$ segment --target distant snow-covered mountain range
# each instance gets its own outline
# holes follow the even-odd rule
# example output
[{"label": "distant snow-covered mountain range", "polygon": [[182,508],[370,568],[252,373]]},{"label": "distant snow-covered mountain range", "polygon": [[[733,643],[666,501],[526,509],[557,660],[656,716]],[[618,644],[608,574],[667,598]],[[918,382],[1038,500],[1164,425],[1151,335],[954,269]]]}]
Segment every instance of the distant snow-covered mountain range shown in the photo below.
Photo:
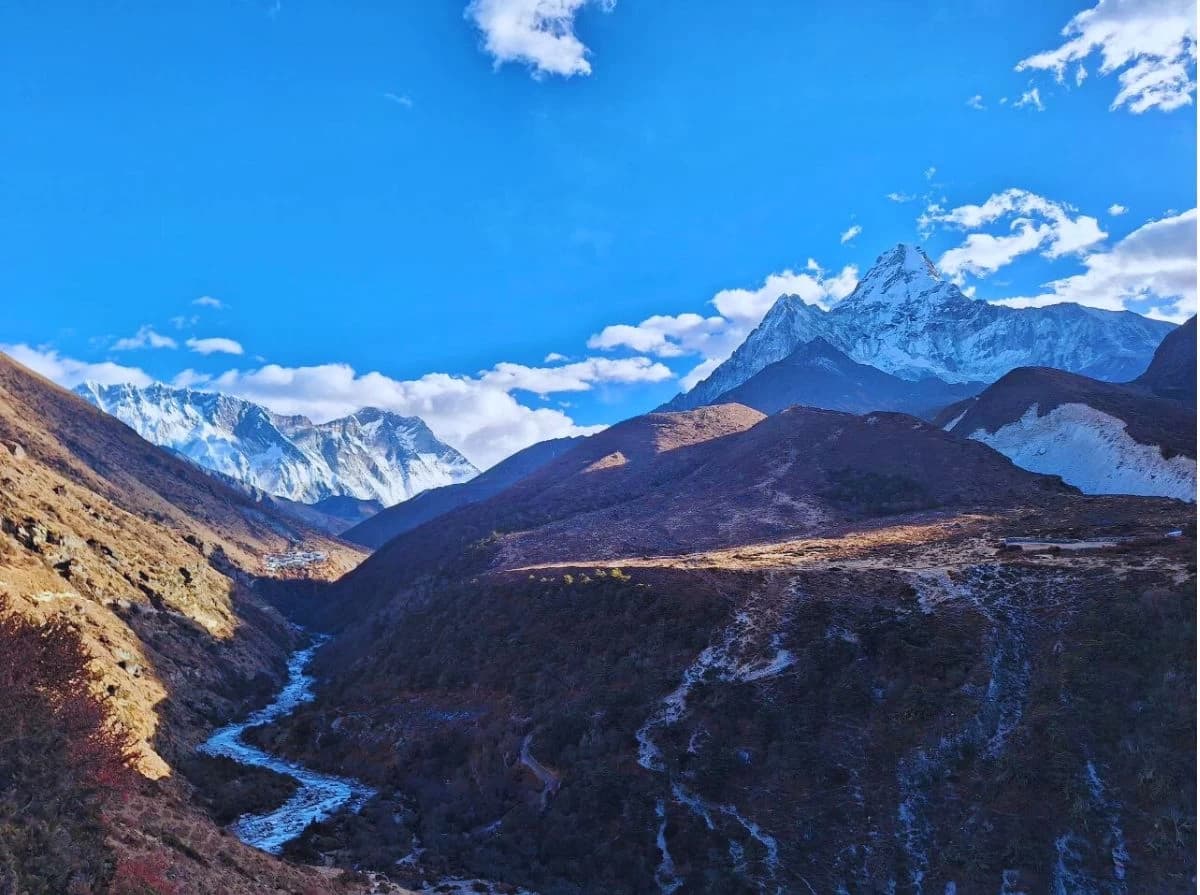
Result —
[{"label": "distant snow-covered mountain range", "polygon": [[348,416],[318,424],[305,417],[278,415],[255,403],[224,394],[154,384],[146,387],[122,384],[104,386],[88,382],[75,389],[83,398],[125,423],[150,442],[171,449],[207,469],[268,494],[311,505],[333,497],[346,497],[392,505],[430,488],[466,481],[479,473],[475,466],[454,448],[439,440],[421,419],[367,407]]},{"label": "distant snow-covered mountain range", "polygon": [[[1127,381],[1142,373],[1173,324],[1131,313],[1100,310],[1072,304],[1017,309],[972,299],[942,275],[921,248],[900,244],[880,257],[851,295],[827,311],[791,295],[781,296],[743,344],[706,379],[663,406],[668,410],[683,410],[711,403],[818,338],[856,363],[868,365],[904,380],[974,386],[977,392],[1014,368],[1025,366],[1052,367],[1106,381]],[[794,403],[821,403],[805,400],[804,388],[795,389]]]}]

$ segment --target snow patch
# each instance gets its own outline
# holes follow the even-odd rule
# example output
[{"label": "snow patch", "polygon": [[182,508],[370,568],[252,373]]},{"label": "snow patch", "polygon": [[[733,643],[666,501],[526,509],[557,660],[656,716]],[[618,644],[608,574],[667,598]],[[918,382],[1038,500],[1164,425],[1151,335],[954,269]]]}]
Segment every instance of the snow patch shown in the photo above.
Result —
[{"label": "snow patch", "polygon": [[1038,473],[1058,475],[1066,482],[1089,494],[1123,494],[1170,497],[1192,502],[1196,499],[1196,460],[1181,455],[1165,460],[1158,446],[1141,444],[1130,436],[1123,421],[1084,404],[1074,403],[1061,405],[1039,417],[1037,404],[1030,406],[1019,420],[1001,427],[994,434],[979,428],[968,437],[988,445],[1009,458],[1017,466]]}]

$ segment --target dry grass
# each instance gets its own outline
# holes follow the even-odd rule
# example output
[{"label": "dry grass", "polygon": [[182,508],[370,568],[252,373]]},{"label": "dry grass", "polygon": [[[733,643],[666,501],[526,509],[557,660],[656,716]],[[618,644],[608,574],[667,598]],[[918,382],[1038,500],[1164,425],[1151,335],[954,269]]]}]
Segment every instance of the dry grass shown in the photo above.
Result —
[{"label": "dry grass", "polygon": [[191,864],[180,892],[349,892],[326,878],[241,848],[187,801],[187,786],[172,777],[171,757],[193,747],[216,720],[239,710],[276,676],[294,636],[282,617],[255,599],[248,583],[263,572],[262,555],[302,548],[322,551],[330,560],[311,572],[332,579],[360,561],[362,552],[263,510],[193,467],[147,443],[122,424],[0,355],[0,610],[40,622],[65,617],[78,632],[99,673],[98,688],[111,717],[130,731],[136,741],[136,768],[147,778],[160,780],[152,796],[142,796],[113,816],[110,835],[120,855],[154,854]]}]

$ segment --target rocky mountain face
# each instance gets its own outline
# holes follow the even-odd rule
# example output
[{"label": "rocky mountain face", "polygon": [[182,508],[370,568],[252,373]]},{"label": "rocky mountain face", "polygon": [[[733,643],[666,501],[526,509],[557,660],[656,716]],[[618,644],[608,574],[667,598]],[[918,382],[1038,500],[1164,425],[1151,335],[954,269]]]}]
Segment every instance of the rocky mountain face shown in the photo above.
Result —
[{"label": "rocky mountain face", "polygon": [[1196,317],[1194,316],[1164,338],[1146,371],[1130,384],[1135,387],[1147,390],[1158,396],[1181,401],[1196,407],[1197,361],[1197,328]]},{"label": "rocky mountain face", "polygon": [[296,854],[336,853],[346,865],[386,860],[395,879],[420,889],[424,867],[559,893],[1173,891],[1190,886],[1194,841],[1194,532],[1188,507],[1163,499],[1082,495],[1057,479],[1021,470],[986,446],[906,415],[789,409],[768,418],[750,408],[724,405],[630,419],[586,440],[493,497],[457,509],[397,536],[323,598],[338,636],[316,660],[324,688],[294,717],[257,731],[256,743],[330,772],[360,776],[379,791],[361,815],[339,817],[308,832]]},{"label": "rocky mountain face", "polygon": [[[304,574],[331,580],[359,560],[359,552],[257,504],[74,396],[0,354],[0,655],[27,657],[0,674],[0,698],[19,720],[0,735],[0,889],[35,892],[174,891],[181,893],[261,892],[256,880],[272,878],[281,891],[299,893],[339,891],[313,871],[273,861],[227,837],[193,801],[179,773],[213,722],[239,714],[267,695],[283,675],[285,659],[298,637],[292,626],[256,594],[256,582],[271,573],[271,557],[302,551],[315,559]],[[126,777],[119,761],[99,762],[113,741],[86,734],[78,726],[89,710],[124,738],[134,770]],[[26,684],[49,711],[51,739],[34,737],[36,707],[12,704]],[[79,655],[86,664],[64,676],[71,655]]]},{"label": "rocky mountain face", "polygon": [[[1132,385],[1118,385],[1046,368],[1017,368],[977,396],[946,408],[936,420],[947,430],[987,444],[1023,468],[1060,477],[1088,494],[1135,494],[1171,497],[1186,501],[1196,500],[1196,415],[1193,409],[1178,401],[1158,397]],[[1172,377],[1161,375],[1154,380],[1166,388]]]},{"label": "rocky mountain face", "polygon": [[533,473],[574,446],[581,439],[577,437],[554,439],[535,444],[514,454],[467,482],[430,489],[408,500],[370,516],[342,533],[345,540],[371,548],[377,548],[398,535],[460,507],[475,503],[497,494]]},{"label": "rocky mountain face", "polygon": [[274,496],[311,505],[330,497],[347,497],[392,505],[428,489],[471,479],[479,471],[455,449],[438,440],[422,420],[368,407],[343,418],[316,424],[302,416],[280,416],[259,405],[232,396],[156,384],[143,388],[127,384],[107,386],[87,383],[77,389],[84,398],[125,423],[152,443],[169,448],[202,466]]},{"label": "rocky mountain face", "polygon": [[807,304],[797,296],[781,296],[756,329],[725,363],[689,392],[676,397],[663,409],[680,410],[712,402],[808,342],[820,337],[855,361],[907,380],[935,377],[951,384],[990,383],[1017,366],[1049,366],[1109,381],[1126,381],[1144,371],[1159,343],[1174,325],[1126,312],[1103,311],[1070,304],[1021,309],[997,306],[968,298],[952,283],[944,279],[921,249],[902,244],[880,257],[852,294],[828,311]]},{"label": "rocky mountain face", "polygon": [[929,376],[916,380],[906,380],[865,364],[856,363],[821,337],[800,346],[783,359],[768,365],[742,384],[718,397],[713,403],[741,403],[769,414],[796,405],[863,414],[872,410],[905,412],[920,416],[931,416],[947,404],[976,393],[983,385],[972,383],[954,384]]}]

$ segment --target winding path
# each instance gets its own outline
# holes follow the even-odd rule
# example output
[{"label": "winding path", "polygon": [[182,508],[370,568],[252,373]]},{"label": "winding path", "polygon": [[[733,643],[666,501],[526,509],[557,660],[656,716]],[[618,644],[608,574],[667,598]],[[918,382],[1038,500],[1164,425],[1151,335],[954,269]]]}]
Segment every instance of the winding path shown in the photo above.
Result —
[{"label": "winding path", "polygon": [[274,756],[243,741],[242,735],[248,728],[272,722],[291,714],[297,707],[315,698],[312,690],[313,678],[305,672],[315,652],[329,637],[320,634],[307,648],[294,652],[288,661],[288,679],[273,702],[242,721],[219,729],[200,747],[200,751],[210,755],[227,757],[246,765],[264,768],[295,779],[300,787],[282,806],[268,813],[241,816],[230,828],[244,843],[271,853],[279,853],[285,844],[300,835],[311,823],[325,819],[345,806],[357,811],[374,793],[372,789],[353,779],[324,774],[293,762]]}]

